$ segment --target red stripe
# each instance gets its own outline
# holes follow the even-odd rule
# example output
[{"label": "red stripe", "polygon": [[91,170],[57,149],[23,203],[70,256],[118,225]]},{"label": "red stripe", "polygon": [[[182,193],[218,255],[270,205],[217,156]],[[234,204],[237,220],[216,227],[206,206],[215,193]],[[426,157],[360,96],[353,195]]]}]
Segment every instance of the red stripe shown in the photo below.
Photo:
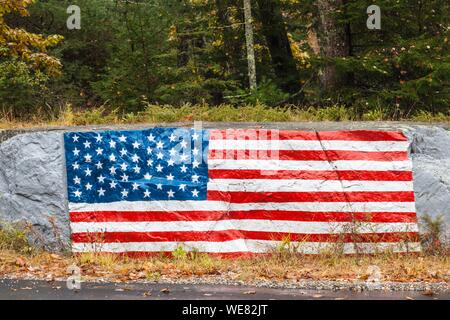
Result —
[{"label": "red stripe", "polygon": [[233,140],[320,140],[335,140],[358,141],[407,141],[407,137],[402,132],[382,131],[359,130],[351,131],[324,131],[320,132],[308,131],[275,130],[253,129],[229,129],[225,130],[210,130],[210,140],[222,140],[226,139]]},{"label": "red stripe", "polygon": [[183,242],[192,241],[215,242],[223,242],[241,239],[258,240],[281,241],[289,239],[290,241],[311,242],[356,242],[361,243],[374,242],[394,242],[407,241],[414,242],[418,241],[418,233],[382,233],[348,234],[299,234],[276,232],[246,231],[244,230],[226,230],[224,231],[206,231],[160,232],[115,232],[93,233],[76,233],[72,234],[72,241],[75,243],[115,243],[138,242]]},{"label": "red stripe", "polygon": [[231,203],[244,203],[267,202],[281,203],[286,202],[414,202],[414,192],[239,192],[208,191],[207,196],[208,200],[212,200],[225,201]]},{"label": "red stripe", "polygon": [[408,155],[406,151],[394,152],[376,152],[354,151],[348,151],[322,150],[316,151],[306,150],[210,150],[209,155],[209,159],[245,160],[288,160],[311,161],[328,161],[351,160],[387,161],[401,161],[408,160]]},{"label": "red stripe", "polygon": [[290,179],[313,180],[347,180],[370,181],[413,181],[413,175],[411,171],[359,171],[355,170],[347,171],[330,170],[326,171],[310,171],[288,170],[265,171],[263,170],[209,170],[208,172],[209,178],[214,179]]},{"label": "red stripe", "polygon": [[[104,252],[97,252],[94,254],[103,255],[111,255],[119,257],[124,257],[138,259],[142,258],[157,257],[162,257],[173,258],[174,256],[172,251],[150,251],[142,252],[138,251],[118,252]],[[204,252],[197,252],[191,254],[201,254],[220,259],[237,259],[235,258],[244,259],[248,259],[267,256],[273,253],[264,253],[242,252],[228,252],[224,253]],[[86,253],[80,252],[73,253],[78,256],[81,256]],[[309,255],[312,256],[317,256],[315,255]]]},{"label": "red stripe", "polygon": [[[228,252],[224,253],[204,252],[197,252],[191,254],[200,254],[219,259],[248,259],[261,258],[265,259],[267,257],[275,254],[272,252],[261,253],[247,252]],[[126,252],[96,252],[96,254],[101,255],[111,255],[119,257],[124,257],[138,259],[145,259],[151,257],[164,257],[173,258],[174,256],[172,251],[157,251],[149,252],[130,251]],[[417,257],[421,254],[418,252],[393,252],[389,255],[398,256],[412,256]],[[307,257],[317,257],[317,254],[301,254],[302,256]],[[349,253],[344,255],[347,257],[358,256],[354,253]],[[365,253],[364,256],[375,256],[378,254],[372,253]],[[81,256],[85,253],[81,252],[75,252],[74,255]]]},{"label": "red stripe", "polygon": [[171,212],[164,211],[154,212],[124,212],[116,211],[82,212],[70,212],[70,222],[143,222],[188,221],[208,221],[231,220],[241,220],[245,219],[254,220],[270,220],[316,222],[349,222],[353,221],[360,222],[417,222],[416,213],[412,212],[399,213],[391,212],[374,212],[370,213],[364,212],[316,212],[294,211],[277,211],[254,210],[250,211],[213,211]]}]

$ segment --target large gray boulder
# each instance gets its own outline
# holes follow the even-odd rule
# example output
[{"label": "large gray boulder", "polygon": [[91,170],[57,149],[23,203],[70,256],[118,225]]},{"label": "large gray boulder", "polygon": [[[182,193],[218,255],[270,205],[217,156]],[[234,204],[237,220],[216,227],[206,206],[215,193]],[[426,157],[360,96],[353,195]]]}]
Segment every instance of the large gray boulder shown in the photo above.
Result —
[{"label": "large gray boulder", "polygon": [[414,175],[414,183],[416,202],[416,208],[420,218],[427,214],[435,219],[443,215],[445,225],[444,227],[447,231],[447,235],[450,235],[450,132],[440,127],[419,127],[407,132],[411,142],[411,153],[413,161]]},{"label": "large gray boulder", "polygon": [[[66,177],[64,161],[63,132],[69,129],[62,128],[51,131],[21,132],[0,131],[0,224],[22,224],[31,228],[31,241],[52,250],[60,250],[69,248],[70,240],[70,230],[67,203]],[[449,235],[450,217],[450,132],[442,126],[382,123],[305,123],[251,124],[222,124],[205,124],[205,127],[221,128],[228,127],[249,127],[280,128],[304,130],[327,130],[370,129],[403,130],[411,142],[411,152],[414,170],[414,184],[418,216],[428,214],[435,217],[443,214],[447,227],[447,235]],[[78,128],[74,130],[91,130],[95,128]]]},{"label": "large gray boulder", "polygon": [[62,134],[54,132],[35,132],[37,133],[22,134],[15,136],[0,144],[0,222],[4,224],[19,224],[29,229],[32,242],[52,250],[60,250],[68,247],[70,236],[65,178],[63,143]]}]

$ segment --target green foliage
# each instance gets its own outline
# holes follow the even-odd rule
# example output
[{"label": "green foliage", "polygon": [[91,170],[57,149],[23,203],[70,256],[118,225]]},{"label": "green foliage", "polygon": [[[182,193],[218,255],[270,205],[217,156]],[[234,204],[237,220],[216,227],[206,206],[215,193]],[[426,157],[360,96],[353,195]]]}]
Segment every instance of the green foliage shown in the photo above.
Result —
[{"label": "green foliage", "polygon": [[233,104],[239,105],[240,104],[249,104],[253,105],[260,104],[264,104],[270,106],[274,106],[282,102],[283,102],[289,98],[289,94],[283,92],[272,80],[263,79],[255,90],[251,90],[253,91],[239,89],[235,91],[236,96],[231,96],[228,100]]},{"label": "green foliage", "polygon": [[[23,28],[50,40],[49,35],[61,34],[66,40],[52,49],[49,42],[49,55],[58,58],[62,64],[62,77],[50,79],[44,69],[27,68],[30,64],[19,59],[0,59],[0,106],[2,113],[28,118],[32,115],[43,118],[57,115],[66,104],[78,109],[88,110],[78,123],[87,123],[100,116],[98,106],[109,105],[100,115],[108,114],[107,121],[134,121],[144,114],[150,119],[169,121],[185,117],[216,119],[245,119],[248,114],[259,121],[290,118],[277,110],[272,114],[266,109],[262,111],[260,105],[289,107],[291,103],[298,105],[297,113],[314,119],[357,120],[440,119],[446,121],[450,107],[450,49],[448,23],[450,11],[448,1],[441,0],[419,1],[407,0],[347,1],[335,13],[338,23],[337,27],[346,29],[351,35],[351,55],[339,58],[323,57],[311,34],[321,22],[316,0],[301,0],[272,1],[281,8],[293,55],[297,63],[301,92],[290,96],[280,88],[280,79],[274,74],[275,67],[264,32],[257,1],[253,2],[256,63],[259,87],[251,92],[248,87],[242,5],[238,0],[210,1],[147,0],[143,1],[96,0],[42,0],[29,7],[30,16],[5,14],[5,21],[14,28]],[[338,74],[344,81],[334,90],[325,93],[320,81],[321,70],[328,64],[335,66]],[[366,7],[374,3],[382,8],[382,31],[366,29]],[[82,30],[66,30],[67,8],[71,4],[77,4],[82,10]],[[231,106],[218,108],[212,112],[195,109],[198,114],[188,110],[187,104],[219,106],[225,104],[243,106],[242,111],[228,110]],[[158,105],[171,105],[179,108],[158,107]]]},{"label": "green foliage", "polygon": [[178,245],[174,251],[172,252],[172,256],[177,259],[186,259],[188,254],[187,252],[182,245]]},{"label": "green foliage", "polygon": [[21,253],[26,254],[31,253],[33,249],[31,247],[28,242],[27,233],[25,230],[21,229],[9,224],[2,224],[0,227],[0,250],[12,250]]},{"label": "green foliage", "polygon": [[27,114],[29,110],[34,108],[33,103],[34,99],[38,98],[46,89],[45,85],[48,80],[48,76],[41,71],[32,69],[28,64],[15,58],[2,61],[0,59],[0,111],[4,114],[9,114],[12,116],[15,114]]}]

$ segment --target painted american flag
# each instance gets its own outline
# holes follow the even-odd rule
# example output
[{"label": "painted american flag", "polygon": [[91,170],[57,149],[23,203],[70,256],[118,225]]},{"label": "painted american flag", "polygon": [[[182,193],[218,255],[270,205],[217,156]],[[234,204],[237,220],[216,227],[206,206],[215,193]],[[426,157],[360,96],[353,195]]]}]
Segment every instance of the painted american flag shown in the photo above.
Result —
[{"label": "painted american flag", "polygon": [[412,164],[408,156],[409,143],[402,132],[372,131],[287,131],[251,129],[210,130],[181,128],[155,128],[138,131],[69,132],[64,135],[70,219],[72,234],[72,247],[74,252],[87,252],[92,251],[137,254],[170,253],[181,245],[184,249],[223,255],[265,253],[288,241],[300,252],[310,254],[339,250],[345,253],[370,253],[386,250],[398,252],[414,252],[420,250],[413,187]]}]

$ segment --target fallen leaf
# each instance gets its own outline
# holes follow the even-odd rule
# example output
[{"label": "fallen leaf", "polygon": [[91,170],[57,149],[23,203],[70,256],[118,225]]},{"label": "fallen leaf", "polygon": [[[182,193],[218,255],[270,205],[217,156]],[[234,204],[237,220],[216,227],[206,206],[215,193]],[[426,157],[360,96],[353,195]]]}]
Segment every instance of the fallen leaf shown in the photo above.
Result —
[{"label": "fallen leaf", "polygon": [[242,294],[249,295],[256,294],[256,291],[247,291]]},{"label": "fallen leaf", "polygon": [[313,295],[313,298],[322,298],[323,296],[319,294],[315,294],[317,295]]},{"label": "fallen leaf", "polygon": [[422,293],[424,294],[422,295],[427,296],[434,296],[434,292],[430,290],[428,290]]},{"label": "fallen leaf", "polygon": [[170,292],[171,291],[167,288],[163,288],[163,290],[162,288],[160,292],[165,294],[169,294]]},{"label": "fallen leaf", "polygon": [[148,297],[146,296],[150,296],[153,294],[149,291],[146,292],[145,293],[144,291],[143,296]]},{"label": "fallen leaf", "polygon": [[17,257],[15,261],[15,264],[18,266],[23,267],[27,265],[26,260],[22,257]]},{"label": "fallen leaf", "polygon": [[408,296],[404,297],[408,300],[416,300],[413,298]]}]

